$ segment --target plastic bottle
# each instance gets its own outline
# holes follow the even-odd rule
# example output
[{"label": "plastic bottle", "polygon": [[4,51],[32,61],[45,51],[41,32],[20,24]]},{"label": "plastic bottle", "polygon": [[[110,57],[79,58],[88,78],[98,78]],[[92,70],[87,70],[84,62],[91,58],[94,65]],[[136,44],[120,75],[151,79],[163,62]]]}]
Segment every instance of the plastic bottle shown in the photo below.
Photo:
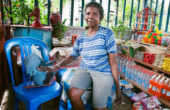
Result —
[{"label": "plastic bottle", "polygon": [[151,93],[153,93],[152,89],[154,81],[156,77],[156,75],[153,75],[150,80],[149,89],[147,90]]},{"label": "plastic bottle", "polygon": [[108,98],[109,98],[109,101],[112,102],[115,100],[116,94],[116,87],[114,83],[114,86],[113,86]]},{"label": "plastic bottle", "polygon": [[147,73],[149,72],[145,71],[143,77],[141,81],[141,86],[144,90],[145,88],[145,83],[148,76]]},{"label": "plastic bottle", "polygon": [[137,72],[136,79],[137,84],[139,85],[140,75],[143,70],[141,66]]},{"label": "plastic bottle", "polygon": [[[122,73],[123,64],[124,58],[123,56],[120,61],[120,73]],[[123,73],[122,75],[124,75]]]},{"label": "plastic bottle", "polygon": [[126,72],[125,77],[127,80],[128,78],[128,77],[130,70],[130,65],[127,65],[126,70],[125,74]]},{"label": "plastic bottle", "polygon": [[136,63],[133,58],[131,61],[131,65],[133,68],[136,64]]},{"label": "plastic bottle", "polygon": [[145,71],[144,67],[140,72],[138,76],[138,83],[139,87],[141,84],[141,80],[143,76],[143,71]]},{"label": "plastic bottle", "polygon": [[165,76],[164,78],[163,76],[157,85],[156,95],[157,97],[161,97],[161,91],[163,87],[163,82],[164,84]]},{"label": "plastic bottle", "polygon": [[145,90],[147,90],[148,92],[150,81],[151,79],[153,74],[151,73],[150,73],[147,78],[146,81],[145,86]]},{"label": "plastic bottle", "polygon": [[166,86],[168,86],[169,78],[167,78],[163,84],[163,86],[161,92],[161,97],[165,98],[166,94]]},{"label": "plastic bottle", "polygon": [[118,56],[118,69],[120,72],[120,62],[121,58],[122,57]]},{"label": "plastic bottle", "polygon": [[135,72],[136,66],[135,66],[131,69],[131,74],[130,79],[133,83],[133,80]]},{"label": "plastic bottle", "polygon": [[153,83],[152,92],[153,95],[156,95],[156,92],[159,81],[161,77],[161,75],[158,75],[155,79]]},{"label": "plastic bottle", "polygon": [[125,76],[126,73],[127,61],[128,63],[127,59],[126,57],[123,63],[123,67],[122,72]]},{"label": "plastic bottle", "polygon": [[170,81],[167,87],[166,85],[166,91],[167,89],[165,99],[169,101],[170,101]]}]

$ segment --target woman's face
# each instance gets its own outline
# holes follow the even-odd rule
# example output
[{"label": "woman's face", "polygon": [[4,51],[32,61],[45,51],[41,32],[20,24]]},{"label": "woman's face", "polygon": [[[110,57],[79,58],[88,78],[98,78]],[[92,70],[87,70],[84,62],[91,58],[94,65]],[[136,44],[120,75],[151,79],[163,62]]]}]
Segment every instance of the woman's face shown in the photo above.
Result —
[{"label": "woman's face", "polygon": [[91,6],[86,8],[85,17],[86,22],[89,27],[94,27],[99,25],[100,21],[100,14],[98,8]]}]

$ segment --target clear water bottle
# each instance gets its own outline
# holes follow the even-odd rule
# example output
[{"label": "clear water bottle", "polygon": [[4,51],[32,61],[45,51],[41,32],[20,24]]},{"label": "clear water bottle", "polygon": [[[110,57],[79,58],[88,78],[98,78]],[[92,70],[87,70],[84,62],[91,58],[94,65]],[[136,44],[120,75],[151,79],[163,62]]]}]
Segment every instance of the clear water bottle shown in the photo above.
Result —
[{"label": "clear water bottle", "polygon": [[125,58],[123,62],[122,74],[123,73],[125,76],[126,72],[127,60],[127,58]]},{"label": "clear water bottle", "polygon": [[119,60],[118,67],[120,73],[121,63],[121,59],[122,59],[120,55],[119,58]]},{"label": "clear water bottle", "polygon": [[110,92],[107,102],[108,100],[107,105],[110,106],[115,99],[116,97],[116,87],[114,83],[114,87],[113,85],[111,92]]},{"label": "clear water bottle", "polygon": [[[124,75],[125,74],[127,74],[126,72],[126,68],[128,64],[130,68],[131,64],[130,58],[129,61],[127,58],[124,66],[126,67],[124,67],[125,71]],[[128,74],[129,76],[129,73]]]},{"label": "clear water bottle", "polygon": [[132,59],[131,64],[133,68],[136,64],[137,63],[133,60],[135,59]]},{"label": "clear water bottle", "polygon": [[137,79],[137,84],[140,85],[140,80],[142,73],[143,69],[142,69],[138,72]]},{"label": "clear water bottle", "polygon": [[128,79],[128,77],[130,70],[130,66],[128,64],[126,70],[125,78]]},{"label": "clear water bottle", "polygon": [[136,69],[136,66],[134,66],[131,71],[131,76],[130,80],[133,82],[134,77]]},{"label": "clear water bottle", "polygon": [[155,73],[150,73],[147,79],[146,86],[147,91],[148,91],[150,83],[150,81],[152,77],[154,74]]},{"label": "clear water bottle", "polygon": [[125,74],[122,74],[123,65],[124,57],[122,57],[120,61],[120,72],[123,76]]}]

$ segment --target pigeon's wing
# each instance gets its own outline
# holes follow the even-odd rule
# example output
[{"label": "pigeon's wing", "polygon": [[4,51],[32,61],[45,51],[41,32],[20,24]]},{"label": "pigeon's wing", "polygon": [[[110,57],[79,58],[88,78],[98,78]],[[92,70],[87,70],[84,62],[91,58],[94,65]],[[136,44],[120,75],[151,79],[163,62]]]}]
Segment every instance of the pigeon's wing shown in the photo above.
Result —
[{"label": "pigeon's wing", "polygon": [[42,59],[40,57],[33,53],[34,54],[30,54],[26,57],[25,58],[23,61],[25,65],[26,69],[26,73],[29,74],[36,70],[39,66],[42,61]]}]

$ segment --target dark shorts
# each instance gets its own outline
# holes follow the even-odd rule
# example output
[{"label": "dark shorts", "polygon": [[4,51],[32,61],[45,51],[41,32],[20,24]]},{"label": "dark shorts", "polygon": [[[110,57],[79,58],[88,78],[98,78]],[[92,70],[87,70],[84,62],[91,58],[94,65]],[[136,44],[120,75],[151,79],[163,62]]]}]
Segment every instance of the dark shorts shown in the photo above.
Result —
[{"label": "dark shorts", "polygon": [[107,101],[109,94],[110,93],[113,86],[114,82],[113,76],[109,74],[105,74],[97,71],[86,70],[80,69],[78,68],[75,72],[75,73],[70,84],[70,88],[73,87],[79,88],[85,90],[93,84],[93,96],[92,94],[93,98],[92,97],[93,101],[93,107],[96,108],[105,108],[107,105]]}]

